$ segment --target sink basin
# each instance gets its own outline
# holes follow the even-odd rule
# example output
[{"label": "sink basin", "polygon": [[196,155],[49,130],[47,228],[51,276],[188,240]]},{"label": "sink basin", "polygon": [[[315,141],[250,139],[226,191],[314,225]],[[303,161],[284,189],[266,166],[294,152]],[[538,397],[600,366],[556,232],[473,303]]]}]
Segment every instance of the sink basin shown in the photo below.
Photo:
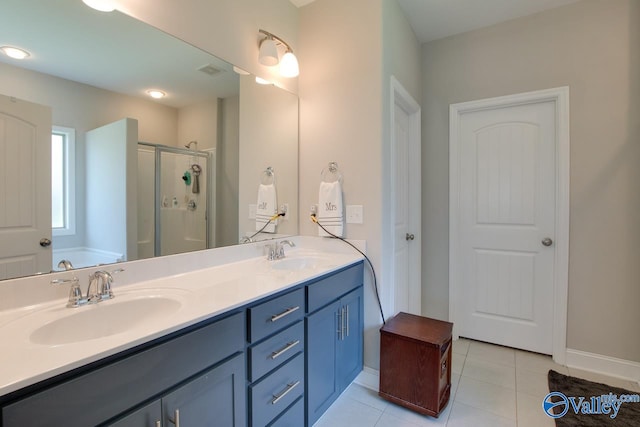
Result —
[{"label": "sink basin", "polygon": [[272,268],[278,270],[292,271],[296,271],[305,269],[309,269],[318,267],[321,263],[326,262],[325,258],[314,256],[306,256],[304,257],[287,258],[277,261],[273,261]]},{"label": "sink basin", "polygon": [[131,330],[146,323],[161,319],[178,311],[182,306],[182,302],[175,298],[155,295],[153,296],[140,296],[133,299],[127,298],[119,300],[117,296],[112,300],[92,305],[71,309],[70,314],[48,322],[34,330],[29,337],[30,343],[44,345],[60,345],[74,343],[106,337]]}]

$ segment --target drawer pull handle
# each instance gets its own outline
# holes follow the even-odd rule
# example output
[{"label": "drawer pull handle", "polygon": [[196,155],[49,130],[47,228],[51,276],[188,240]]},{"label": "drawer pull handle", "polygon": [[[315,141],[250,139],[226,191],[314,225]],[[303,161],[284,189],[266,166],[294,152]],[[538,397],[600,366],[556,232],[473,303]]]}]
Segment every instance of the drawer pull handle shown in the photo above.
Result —
[{"label": "drawer pull handle", "polygon": [[179,411],[177,408],[174,412],[174,418],[172,419],[169,417],[167,417],[168,421],[173,424],[177,427],[180,427],[180,416]]},{"label": "drawer pull handle", "polygon": [[272,353],[270,356],[271,359],[275,359],[293,348],[300,343],[300,339],[295,341],[287,343],[287,345],[281,349]]},{"label": "drawer pull handle", "polygon": [[445,373],[447,369],[447,362],[445,361],[443,361],[441,365],[441,375],[442,377]]},{"label": "drawer pull handle", "polygon": [[292,307],[279,314],[271,316],[271,322],[274,322],[300,309],[300,306],[294,306],[296,307]]},{"label": "drawer pull handle", "polygon": [[287,384],[287,388],[279,394],[275,395],[273,395],[273,398],[271,403],[274,405],[283,398],[296,387],[300,384],[300,381],[296,381],[295,383],[289,383]]}]

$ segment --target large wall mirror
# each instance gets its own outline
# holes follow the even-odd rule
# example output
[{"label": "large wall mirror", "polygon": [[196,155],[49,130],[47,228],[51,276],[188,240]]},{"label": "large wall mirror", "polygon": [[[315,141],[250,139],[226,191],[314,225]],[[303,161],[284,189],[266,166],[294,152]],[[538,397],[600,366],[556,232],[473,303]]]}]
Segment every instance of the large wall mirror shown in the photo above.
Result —
[{"label": "large wall mirror", "polygon": [[[4,0],[0,20],[0,46],[15,46],[30,52],[22,61],[0,53],[0,279],[178,253],[237,244],[260,228],[255,218],[259,186],[275,186],[275,209],[288,208],[286,217],[253,239],[271,238],[298,233],[298,96],[274,86],[257,84],[254,77],[216,57],[120,12],[102,13],[86,7],[81,0]],[[150,90],[161,90],[166,96],[156,100],[148,95]]]}]

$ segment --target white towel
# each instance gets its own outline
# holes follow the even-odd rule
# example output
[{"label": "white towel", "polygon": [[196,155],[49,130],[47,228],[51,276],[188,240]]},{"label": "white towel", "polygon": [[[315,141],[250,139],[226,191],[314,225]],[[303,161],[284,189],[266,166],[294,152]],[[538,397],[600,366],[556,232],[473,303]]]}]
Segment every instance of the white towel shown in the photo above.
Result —
[{"label": "white towel", "polygon": [[[344,222],[343,211],[343,199],[341,183],[337,181],[332,183],[321,182],[319,189],[318,222],[330,232],[339,237],[343,237]],[[319,227],[318,236],[329,236],[326,232]]]},{"label": "white towel", "polygon": [[[255,227],[256,231],[261,230],[262,228],[277,211],[277,201],[275,185],[271,184],[268,185],[260,184],[258,190],[256,217],[256,225]],[[262,232],[275,233],[276,227],[276,220],[273,220]]]}]

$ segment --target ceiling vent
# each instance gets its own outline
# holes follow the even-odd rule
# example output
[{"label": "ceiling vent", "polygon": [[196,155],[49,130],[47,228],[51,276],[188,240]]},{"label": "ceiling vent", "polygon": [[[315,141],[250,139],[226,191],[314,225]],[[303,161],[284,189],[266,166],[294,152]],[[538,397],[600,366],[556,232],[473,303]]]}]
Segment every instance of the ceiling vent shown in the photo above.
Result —
[{"label": "ceiling vent", "polygon": [[222,72],[222,70],[217,68],[210,64],[206,64],[206,65],[201,66],[198,70],[210,76],[214,76],[221,72]]}]

